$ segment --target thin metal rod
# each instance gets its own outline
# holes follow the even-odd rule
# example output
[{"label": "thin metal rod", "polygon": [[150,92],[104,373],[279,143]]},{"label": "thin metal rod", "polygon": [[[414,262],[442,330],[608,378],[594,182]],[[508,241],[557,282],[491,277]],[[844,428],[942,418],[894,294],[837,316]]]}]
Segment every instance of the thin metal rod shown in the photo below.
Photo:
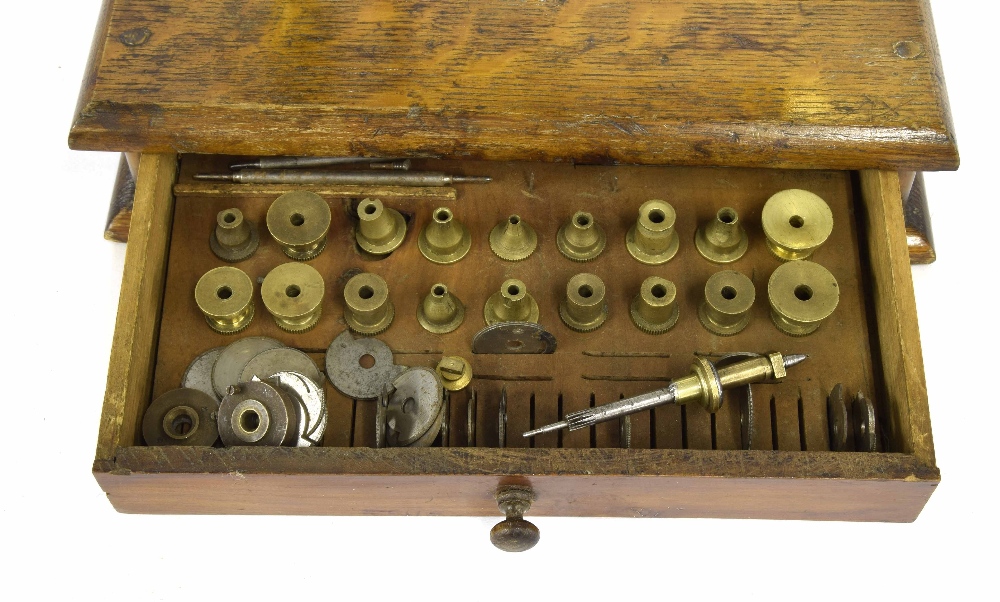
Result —
[{"label": "thin metal rod", "polygon": [[452,175],[436,172],[370,171],[350,171],[296,170],[292,169],[278,170],[245,169],[229,174],[195,174],[194,180],[227,181],[246,184],[286,184],[396,186],[438,187],[461,183],[487,183],[493,180],[488,176],[470,176]]},{"label": "thin metal rod", "polygon": [[245,169],[277,169],[311,167],[322,167],[336,165],[363,163],[392,164],[394,162],[404,160],[399,158],[388,158],[384,159],[367,157],[263,157],[250,162],[231,165],[230,168],[234,170]]}]

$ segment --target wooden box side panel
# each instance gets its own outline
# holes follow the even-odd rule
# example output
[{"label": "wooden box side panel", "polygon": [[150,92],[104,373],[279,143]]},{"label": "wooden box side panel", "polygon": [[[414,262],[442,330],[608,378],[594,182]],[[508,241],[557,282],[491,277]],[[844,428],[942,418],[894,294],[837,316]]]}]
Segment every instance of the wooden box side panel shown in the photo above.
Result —
[{"label": "wooden box side panel", "polygon": [[226,0],[179,1],[114,0],[97,34],[94,68],[85,84],[70,138],[71,147],[90,150],[178,151],[217,154],[297,154],[431,156],[460,159],[614,161],[657,164],[853,169],[871,167],[923,170],[956,168],[958,157],[927,0],[814,2],[693,0],[633,1],[578,0],[556,3],[470,2],[396,3],[248,0],[234,5]]},{"label": "wooden box side panel", "polygon": [[914,292],[907,245],[904,215],[896,199],[900,198],[899,175],[895,172],[867,170],[860,173],[861,191],[866,220],[868,249],[872,274],[872,290],[883,376],[884,398],[880,406],[880,415],[889,419],[886,431],[890,433],[895,451],[912,454],[927,466],[934,466],[935,459]]},{"label": "wooden box side panel", "polygon": [[694,517],[907,522],[914,520],[937,484],[936,472],[919,466],[910,455],[886,454],[754,452],[671,452],[644,450],[503,450],[491,449],[361,450],[328,449],[306,450],[185,450],[178,448],[135,448],[121,451],[117,472],[96,475],[118,511],[143,513],[369,515],[496,515],[494,493],[500,484],[528,484],[537,495],[531,516]]},{"label": "wooden box side panel", "polygon": [[166,271],[166,257],[169,245],[169,233],[173,216],[172,187],[177,171],[177,157],[171,154],[144,154],[140,161],[130,235],[126,256],[99,435],[95,467],[113,459],[116,448],[134,444],[142,410],[147,406],[151,393]]}]

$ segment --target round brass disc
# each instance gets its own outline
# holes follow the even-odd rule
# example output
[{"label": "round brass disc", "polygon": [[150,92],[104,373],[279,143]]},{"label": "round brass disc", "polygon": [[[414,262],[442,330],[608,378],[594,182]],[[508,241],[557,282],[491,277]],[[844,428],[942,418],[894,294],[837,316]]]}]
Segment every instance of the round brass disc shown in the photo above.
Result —
[{"label": "round brass disc", "polygon": [[677,287],[672,281],[659,277],[653,276],[644,280],[640,288],[640,293],[632,301],[630,308],[630,315],[635,326],[647,334],[660,334],[668,331],[677,323],[679,316],[679,306],[676,302]]},{"label": "round brass disc", "polygon": [[447,356],[440,361],[435,369],[441,379],[444,388],[449,391],[459,391],[468,386],[472,382],[473,374],[471,363],[459,356]]},{"label": "round brass disc", "polygon": [[[418,247],[422,255],[431,262],[444,265],[455,263],[465,257],[471,248],[471,235],[468,229],[462,224],[454,220],[451,210],[445,207],[440,207],[434,210],[431,223],[423,228],[418,237]],[[458,239],[455,243],[445,247],[447,235],[453,236],[457,235]]]},{"label": "round brass disc", "polygon": [[226,266],[212,269],[201,277],[195,287],[195,301],[212,330],[225,334],[233,334],[246,328],[252,320],[254,312],[253,297],[253,282],[247,274],[235,267]]},{"label": "round brass disc", "polygon": [[794,336],[802,336],[810,334],[819,328],[822,322],[832,314],[839,302],[839,286],[833,275],[824,267],[809,261],[796,261],[783,264],[775,270],[768,282],[768,295],[771,306],[771,316],[776,326],[785,333]]},{"label": "round brass disc", "polygon": [[732,336],[743,330],[749,323],[749,312],[755,300],[755,289],[752,282],[747,276],[735,271],[722,271],[711,276],[705,284],[705,300],[699,308],[699,319],[707,330],[721,336]]},{"label": "round brass disc", "polygon": [[833,216],[829,206],[822,198],[813,193],[804,190],[790,189],[778,193],[769,198],[762,211],[762,226],[766,236],[768,248],[781,260],[795,260],[808,258],[814,250],[824,243],[833,231]]},{"label": "round brass disc", "polygon": [[602,326],[607,318],[607,303],[605,299],[606,289],[602,280],[594,274],[586,273],[580,273],[571,277],[567,284],[566,296],[559,305],[559,314],[564,324],[571,329],[578,332],[590,332]]},{"label": "round brass disc", "polygon": [[144,440],[149,446],[172,445],[197,446],[212,446],[219,436],[216,420],[219,403],[215,397],[199,390],[184,388],[170,390],[154,400],[144,414],[142,427]]},{"label": "round brass disc", "polygon": [[629,253],[639,262],[648,265],[659,265],[667,262],[675,256],[679,248],[679,237],[675,230],[676,212],[672,205],[662,200],[650,200],[640,206],[638,218],[626,234],[626,246]]},{"label": "round brass disc", "polygon": [[375,255],[387,255],[399,247],[402,243],[405,237],[407,229],[405,219],[399,211],[385,206],[378,199],[365,199],[358,205],[357,214],[360,220],[370,222],[387,220],[389,224],[389,232],[392,234],[384,239],[375,240],[365,237],[359,225],[356,233],[356,239],[359,245],[365,252]]},{"label": "round brass disc", "polygon": [[344,315],[345,321],[350,329],[359,334],[370,336],[381,333],[389,327],[394,317],[394,307],[392,302],[389,298],[389,291],[386,281],[378,275],[370,273],[362,273],[354,276],[346,283],[344,291],[345,307]]},{"label": "round brass disc", "polygon": [[521,261],[532,255],[537,247],[538,240],[536,231],[517,215],[511,215],[505,220],[497,224],[491,231],[489,237],[489,242],[491,249],[497,256],[506,261]]},{"label": "round brass disc", "polygon": [[324,249],[332,217],[331,211],[325,200],[317,194],[309,191],[294,191],[279,196],[271,205],[267,213],[266,220],[268,229],[273,238],[281,245],[286,255],[297,260],[307,260],[316,256]]},{"label": "round brass disc", "polygon": [[484,320],[488,326],[503,322],[524,322],[537,323],[540,316],[539,306],[536,301],[528,292],[524,283],[516,279],[508,279],[502,284],[501,289],[489,297],[484,308]]},{"label": "round brass disc", "polygon": [[321,303],[324,295],[325,285],[322,277],[318,271],[310,265],[301,263],[286,263],[273,268],[265,278],[261,286],[261,295],[265,306],[275,319],[276,324],[284,330],[291,332],[302,332],[314,327],[321,317]]}]

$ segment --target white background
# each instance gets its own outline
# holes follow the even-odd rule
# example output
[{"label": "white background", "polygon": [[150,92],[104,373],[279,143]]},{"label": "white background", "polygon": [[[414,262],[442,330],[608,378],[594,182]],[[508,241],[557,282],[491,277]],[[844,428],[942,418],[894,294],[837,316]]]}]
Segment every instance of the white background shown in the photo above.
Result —
[{"label": "white background", "polygon": [[5,2],[3,8],[0,173],[2,180],[2,312],[2,468],[0,479],[0,598],[14,599],[97,594],[110,599],[282,599],[335,599],[351,593],[374,598],[454,599],[574,597],[580,599],[700,596],[741,599],[924,599],[947,596],[996,599],[998,386],[983,379],[996,378],[998,295],[995,277],[1000,245],[997,212],[996,7],[992,2],[935,1],[933,7],[963,162],[961,171],[926,176],[939,262],[913,269],[938,463],[944,479],[915,524],[874,524],[693,520],[537,518],[543,540],[533,551],[515,556],[495,551],[486,538],[493,519],[459,518],[198,517],[129,516],[116,514],[90,474],[126,247],[102,240],[105,214],[119,156],[68,151],[66,140],[100,2],[96,0],[64,0],[56,2]]}]

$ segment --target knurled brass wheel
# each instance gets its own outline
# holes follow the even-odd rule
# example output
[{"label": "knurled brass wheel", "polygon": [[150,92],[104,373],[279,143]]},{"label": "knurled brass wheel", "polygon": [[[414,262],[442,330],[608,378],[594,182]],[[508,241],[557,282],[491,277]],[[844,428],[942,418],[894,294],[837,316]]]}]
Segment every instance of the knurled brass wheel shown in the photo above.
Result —
[{"label": "knurled brass wheel", "polygon": [[266,221],[269,232],[288,257],[301,261],[312,259],[321,253],[326,246],[328,233],[332,218],[331,210],[325,200],[316,193],[305,191],[294,191],[279,196],[271,205],[267,213]]},{"label": "knurled brass wheel", "polygon": [[253,287],[252,281],[246,273],[236,267],[222,266],[211,270],[201,277],[195,287],[195,300],[208,325],[217,332],[224,334],[233,334],[241,331],[249,325],[254,316]]},{"label": "knurled brass wheel", "polygon": [[325,290],[325,283],[319,272],[310,265],[302,263],[286,263],[273,268],[265,278],[261,286],[261,293],[264,304],[279,327],[286,331],[295,333],[307,331],[316,325],[321,317],[322,301]]}]

